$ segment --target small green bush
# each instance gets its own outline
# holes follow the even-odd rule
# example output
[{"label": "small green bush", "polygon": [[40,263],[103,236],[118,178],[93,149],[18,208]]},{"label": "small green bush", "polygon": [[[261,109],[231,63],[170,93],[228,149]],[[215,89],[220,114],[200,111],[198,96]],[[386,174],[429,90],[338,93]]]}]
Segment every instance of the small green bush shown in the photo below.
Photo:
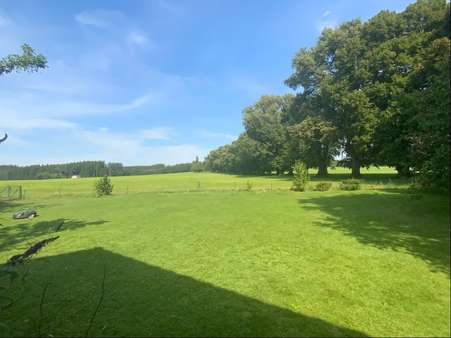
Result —
[{"label": "small green bush", "polygon": [[332,183],[328,182],[320,182],[315,185],[313,189],[315,191],[327,191],[331,189]]},{"label": "small green bush", "polygon": [[340,190],[349,190],[347,191],[354,190],[359,190],[360,188],[360,182],[357,180],[353,179],[349,179],[341,182],[340,187],[339,185]]},{"label": "small green bush", "polygon": [[306,165],[301,162],[297,161],[296,161],[293,167],[293,183],[292,190],[297,191],[305,191],[309,180],[308,169]]},{"label": "small green bush", "polygon": [[246,186],[245,190],[247,191],[251,191],[253,187],[253,184],[249,181],[246,182]]},{"label": "small green bush", "polygon": [[95,186],[95,190],[96,194],[98,197],[106,195],[111,195],[113,190],[113,186],[109,177],[107,176],[105,176],[96,181]]}]

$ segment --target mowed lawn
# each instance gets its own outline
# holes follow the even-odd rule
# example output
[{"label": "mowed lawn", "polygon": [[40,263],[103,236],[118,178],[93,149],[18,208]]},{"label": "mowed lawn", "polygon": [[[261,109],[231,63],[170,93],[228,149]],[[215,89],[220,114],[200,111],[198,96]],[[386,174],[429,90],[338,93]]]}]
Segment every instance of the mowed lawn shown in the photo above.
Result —
[{"label": "mowed lawn", "polygon": [[[0,333],[4,336],[57,335],[136,336],[303,336],[448,336],[450,332],[450,252],[449,201],[446,195],[407,192],[407,183],[396,179],[393,172],[373,169],[363,178],[363,189],[355,192],[338,191],[338,183],[346,174],[339,171],[330,180],[334,182],[334,190],[326,192],[289,192],[290,181],[284,178],[244,177],[204,173],[112,178],[118,194],[104,198],[91,197],[93,179],[18,182],[29,192],[24,201],[4,203],[0,205],[0,261],[4,262],[39,240],[58,235],[58,239],[45,247],[27,263],[13,268],[20,275],[10,283],[3,277],[0,294],[13,300],[12,304],[0,312]],[[15,210],[35,207],[42,216],[31,220],[12,221],[11,216]],[[243,191],[248,179],[253,185],[252,191]],[[54,189],[59,186],[63,193],[54,195]],[[60,231],[54,232],[63,220]]]}]

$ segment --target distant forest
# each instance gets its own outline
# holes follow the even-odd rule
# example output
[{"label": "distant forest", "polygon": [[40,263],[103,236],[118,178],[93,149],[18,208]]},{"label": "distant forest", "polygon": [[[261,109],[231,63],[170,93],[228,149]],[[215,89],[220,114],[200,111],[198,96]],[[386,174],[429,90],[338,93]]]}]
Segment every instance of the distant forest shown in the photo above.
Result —
[{"label": "distant forest", "polygon": [[59,178],[68,178],[78,174],[81,177],[95,177],[107,175],[112,176],[141,175],[197,171],[202,171],[202,163],[197,159],[190,163],[182,163],[173,165],[157,164],[145,166],[125,166],[121,163],[107,163],[103,161],[85,161],[62,164],[34,165],[26,166],[4,165],[0,165],[0,180],[42,179]]}]

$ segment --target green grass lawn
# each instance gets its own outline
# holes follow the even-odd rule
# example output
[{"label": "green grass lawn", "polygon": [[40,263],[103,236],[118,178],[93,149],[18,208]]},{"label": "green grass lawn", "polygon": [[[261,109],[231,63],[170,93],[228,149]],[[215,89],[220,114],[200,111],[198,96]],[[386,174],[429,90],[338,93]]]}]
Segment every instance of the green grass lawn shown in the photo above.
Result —
[{"label": "green grass lawn", "polygon": [[[114,195],[146,192],[215,191],[228,191],[245,190],[248,181],[252,184],[253,190],[262,190],[266,191],[277,190],[289,190],[292,184],[290,176],[256,176],[226,175],[214,173],[179,173],[175,174],[165,174],[155,175],[114,177]],[[25,193],[25,198],[29,199],[77,196],[94,196],[94,186],[95,178],[83,178],[81,179],[24,180],[0,181],[0,192],[4,187],[21,185]],[[408,182],[396,178],[396,173],[393,169],[386,167],[378,168],[362,169],[363,179],[362,181],[364,188],[371,189],[385,188],[389,186],[406,187]],[[331,181],[335,184],[332,189],[336,189],[341,180],[349,178],[351,170],[344,168],[329,169],[331,174],[329,178],[325,179],[315,177],[316,170],[310,170],[313,182]]]},{"label": "green grass lawn", "polygon": [[[246,177],[205,173],[194,173],[112,178],[116,195],[104,198],[92,198],[93,179],[21,181],[27,192],[25,200],[0,204],[0,261],[4,262],[39,240],[56,235],[61,237],[45,247],[27,263],[14,268],[20,275],[10,284],[3,278],[0,293],[14,299],[14,304],[0,312],[0,334],[6,336],[52,335],[141,336],[282,336],[448,336],[450,332],[450,250],[449,199],[444,195],[407,193],[407,182],[397,180],[393,172],[384,168],[368,170],[363,179],[363,189],[355,192],[337,191],[338,183],[347,174],[339,168],[329,180],[334,182],[334,190],[326,192],[291,192],[288,178]],[[35,207],[42,216],[35,219],[15,221],[11,219],[12,212],[27,207]],[[88,332],[91,319],[101,296],[102,285],[104,290],[102,302]],[[240,191],[248,180],[253,183],[253,192]],[[54,231],[61,219],[66,220],[58,233]]]}]

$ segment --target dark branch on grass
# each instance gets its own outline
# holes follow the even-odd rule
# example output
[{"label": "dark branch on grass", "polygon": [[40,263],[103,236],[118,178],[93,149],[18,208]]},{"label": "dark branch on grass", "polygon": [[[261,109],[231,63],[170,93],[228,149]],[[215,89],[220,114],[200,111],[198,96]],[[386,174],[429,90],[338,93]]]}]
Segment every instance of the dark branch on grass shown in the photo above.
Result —
[{"label": "dark branch on grass", "polygon": [[24,253],[12,256],[8,261],[7,263],[13,265],[14,265],[18,263],[22,263],[27,259],[38,252],[39,250],[49,243],[59,238],[59,236],[55,236],[57,237],[53,237],[45,239],[39,242],[38,242],[27,249]]},{"label": "dark branch on grass", "polygon": [[90,330],[94,321],[98,311],[103,301],[104,295],[105,286],[106,272],[106,266],[104,263],[103,276],[101,286],[101,292],[99,300],[95,309],[90,319],[90,321],[85,333],[86,338],[87,337]]}]

